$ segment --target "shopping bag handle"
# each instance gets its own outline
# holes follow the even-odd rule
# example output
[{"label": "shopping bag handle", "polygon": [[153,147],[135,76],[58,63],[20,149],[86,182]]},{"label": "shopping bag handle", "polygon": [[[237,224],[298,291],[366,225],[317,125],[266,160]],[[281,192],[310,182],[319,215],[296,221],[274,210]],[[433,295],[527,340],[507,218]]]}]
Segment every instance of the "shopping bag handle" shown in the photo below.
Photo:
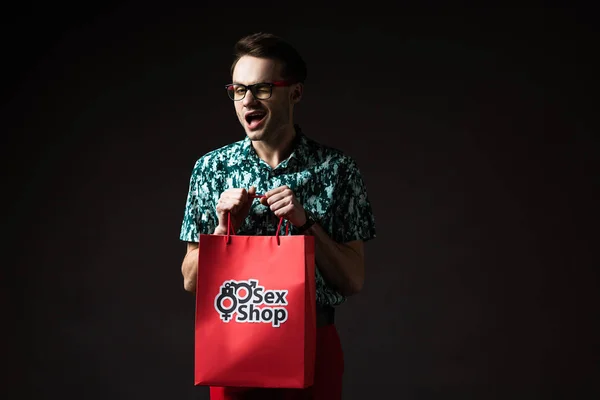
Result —
[{"label": "shopping bag handle", "polygon": [[[227,211],[227,221],[228,219],[227,226],[228,224],[227,234],[225,239],[227,244],[231,243],[230,242],[230,238],[231,234],[235,235],[236,233],[231,221],[231,213]],[[280,244],[280,231],[284,218],[280,216],[280,218],[276,232],[276,239],[279,246]],[[261,194],[248,194],[249,198],[252,199],[266,197]],[[285,236],[289,235],[289,221],[286,220],[285,229]]]}]

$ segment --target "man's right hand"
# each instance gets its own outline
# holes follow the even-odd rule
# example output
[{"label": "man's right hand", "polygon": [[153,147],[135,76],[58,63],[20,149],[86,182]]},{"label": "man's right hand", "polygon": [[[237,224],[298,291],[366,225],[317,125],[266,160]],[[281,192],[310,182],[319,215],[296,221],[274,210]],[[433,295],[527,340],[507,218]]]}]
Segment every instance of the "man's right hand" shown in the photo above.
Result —
[{"label": "man's right hand", "polygon": [[216,208],[219,224],[213,233],[222,235],[227,234],[227,213],[231,213],[231,220],[233,228],[236,232],[238,230],[248,214],[253,200],[250,196],[256,193],[256,187],[252,186],[249,190],[242,188],[235,188],[224,191],[221,195],[217,204]]}]

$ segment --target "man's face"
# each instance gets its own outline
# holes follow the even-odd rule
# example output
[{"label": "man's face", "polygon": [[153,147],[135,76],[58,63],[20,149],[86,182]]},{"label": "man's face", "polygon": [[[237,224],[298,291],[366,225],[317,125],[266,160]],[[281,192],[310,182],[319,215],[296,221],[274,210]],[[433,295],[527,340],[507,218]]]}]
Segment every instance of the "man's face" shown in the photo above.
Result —
[{"label": "man's face", "polygon": [[[291,110],[292,100],[291,91],[295,87],[280,87],[274,86],[272,90],[271,98],[263,100],[257,99],[249,89],[244,98],[234,103],[237,116],[246,133],[251,140],[267,140],[275,138],[279,132],[291,123]],[[243,56],[237,62],[232,77],[233,83],[248,85],[259,83],[267,83],[282,81],[282,66],[280,62],[274,60],[247,56]]]}]

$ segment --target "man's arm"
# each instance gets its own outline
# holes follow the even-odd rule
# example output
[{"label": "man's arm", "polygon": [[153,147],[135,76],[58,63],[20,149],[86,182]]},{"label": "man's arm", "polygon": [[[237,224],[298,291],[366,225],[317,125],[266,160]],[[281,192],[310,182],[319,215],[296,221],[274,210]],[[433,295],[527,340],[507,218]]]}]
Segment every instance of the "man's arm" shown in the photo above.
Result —
[{"label": "man's arm", "polygon": [[[189,292],[194,293],[196,289],[198,265],[199,244],[195,242],[187,242],[186,254],[184,258],[181,266],[184,283],[184,289]],[[219,226],[212,233],[216,235],[224,235],[228,232]]]},{"label": "man's arm", "polygon": [[[315,258],[323,277],[343,295],[348,296],[358,293],[363,287],[365,274],[364,261],[364,243],[360,240],[353,241],[345,244],[341,244],[334,241],[329,236],[318,224],[314,224],[307,232],[315,237]],[[198,243],[188,242],[186,254],[182,263],[182,273],[184,280],[184,289],[189,292],[195,293],[196,285],[198,261]],[[221,231],[214,234],[223,234]]]},{"label": "man's arm", "polygon": [[320,271],[324,278],[344,296],[350,296],[357,293],[362,289],[365,278],[364,251],[364,243],[361,239],[342,244],[338,243],[332,239],[322,227],[315,223],[305,232],[315,237],[315,259]]},{"label": "man's arm", "polygon": [[186,291],[194,293],[196,289],[197,272],[198,262],[198,243],[188,242],[186,254],[183,260],[181,269],[184,281],[184,288]]},{"label": "man's arm", "polygon": [[[227,213],[231,213],[234,227],[237,232],[241,223],[248,214],[251,204],[251,197],[248,196],[256,193],[256,187],[251,187],[247,192],[244,188],[229,189],[222,193],[216,208],[219,223],[212,234],[219,235],[223,235],[227,234]],[[187,242],[186,254],[181,266],[184,283],[184,290],[194,293],[196,289],[199,245],[195,242]]]},{"label": "man's arm", "polygon": [[[344,296],[355,294],[363,288],[365,274],[364,259],[364,242],[360,240],[354,240],[343,244],[334,241],[322,227],[315,223],[305,232],[315,237],[315,259],[320,271],[326,280]],[[293,226],[301,227],[307,222],[307,216],[306,211],[296,198],[293,192],[289,187],[284,185],[266,193],[265,198],[261,199],[262,203],[269,206],[276,216],[286,218]]]}]

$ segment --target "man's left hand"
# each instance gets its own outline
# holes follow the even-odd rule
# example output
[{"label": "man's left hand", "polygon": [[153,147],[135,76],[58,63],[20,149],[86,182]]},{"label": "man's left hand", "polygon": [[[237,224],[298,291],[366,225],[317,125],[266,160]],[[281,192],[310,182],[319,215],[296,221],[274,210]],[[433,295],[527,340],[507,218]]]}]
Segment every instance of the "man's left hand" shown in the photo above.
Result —
[{"label": "man's left hand", "polygon": [[265,197],[261,198],[261,203],[269,207],[274,214],[279,218],[283,218],[289,221],[293,225],[297,227],[304,225],[306,221],[306,214],[303,207],[296,198],[293,192],[288,186],[284,185],[265,193]]}]

